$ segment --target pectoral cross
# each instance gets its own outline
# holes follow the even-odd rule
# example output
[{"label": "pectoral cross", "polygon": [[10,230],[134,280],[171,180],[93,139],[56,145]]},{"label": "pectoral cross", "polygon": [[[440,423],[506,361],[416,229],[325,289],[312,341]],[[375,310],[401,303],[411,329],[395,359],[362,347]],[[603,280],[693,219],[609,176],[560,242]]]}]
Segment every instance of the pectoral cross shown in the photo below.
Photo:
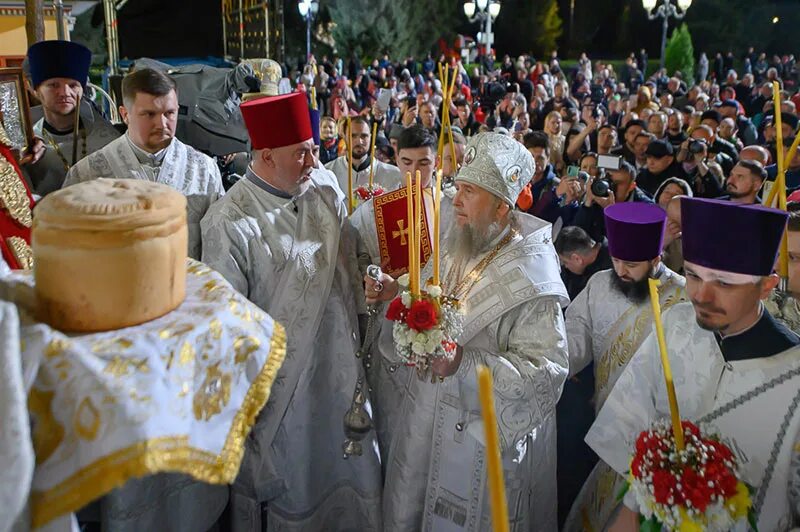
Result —
[{"label": "pectoral cross", "polygon": [[400,218],[397,223],[399,230],[392,232],[393,238],[400,238],[401,245],[407,245],[406,234],[407,236],[409,231],[408,228],[404,228],[404,220]]}]

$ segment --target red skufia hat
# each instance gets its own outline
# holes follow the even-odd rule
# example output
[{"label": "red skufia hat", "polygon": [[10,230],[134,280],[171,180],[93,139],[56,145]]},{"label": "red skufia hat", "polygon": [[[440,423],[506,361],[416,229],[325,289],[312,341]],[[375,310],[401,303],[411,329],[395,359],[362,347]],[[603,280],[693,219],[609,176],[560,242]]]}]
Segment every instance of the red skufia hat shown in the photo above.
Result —
[{"label": "red skufia hat", "polygon": [[307,101],[304,94],[296,92],[288,94],[257,99],[241,104],[240,108],[251,140],[252,148],[257,150],[267,148],[271,149],[300,143],[312,138],[312,130],[310,122]]}]

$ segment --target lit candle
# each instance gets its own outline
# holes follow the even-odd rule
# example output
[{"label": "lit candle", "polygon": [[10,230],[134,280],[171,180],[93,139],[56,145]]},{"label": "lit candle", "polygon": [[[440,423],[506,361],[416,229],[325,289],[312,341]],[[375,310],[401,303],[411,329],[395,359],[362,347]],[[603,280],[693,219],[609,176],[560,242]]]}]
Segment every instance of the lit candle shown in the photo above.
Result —
[{"label": "lit candle", "polygon": [[477,367],[479,397],[485,434],[487,463],[487,474],[489,483],[492,523],[493,532],[509,532],[508,512],[502,467],[501,456],[492,385],[491,373],[487,367],[481,365]]},{"label": "lit candle", "polygon": [[433,217],[433,285],[440,286],[440,210],[442,189],[441,186],[443,173],[441,169],[437,172],[437,182],[435,183]]},{"label": "lit candle", "polygon": [[377,134],[377,122],[373,122],[371,139],[370,158],[370,164],[369,183],[369,187],[370,193],[373,189],[374,175],[374,168],[375,164],[374,160],[375,156],[376,138]]},{"label": "lit candle", "polygon": [[418,169],[415,176],[416,178],[416,199],[415,203],[416,207],[415,216],[415,247],[414,251],[415,271],[415,286],[416,290],[414,295],[419,296],[421,285],[420,279],[421,269],[421,258],[419,248],[422,241],[422,232],[423,200],[420,172]]},{"label": "lit candle", "polygon": [[413,226],[414,215],[413,198],[413,186],[411,173],[407,171],[406,178],[407,202],[407,225],[406,223],[407,236],[406,240],[408,248],[408,267],[409,289],[413,294],[413,279],[414,257]]},{"label": "lit candle", "polygon": [[348,187],[348,211],[350,215],[355,210],[355,206],[353,192],[352,160],[352,139],[351,120],[349,116],[346,119],[347,143],[347,153]]},{"label": "lit candle", "polygon": [[677,401],[674,384],[671,372],[663,326],[661,318],[661,311],[658,292],[658,286],[662,283],[655,279],[649,278],[648,280],[651,302],[659,349],[667,390],[674,436],[675,436],[676,446],[679,451],[684,449],[684,438]]}]

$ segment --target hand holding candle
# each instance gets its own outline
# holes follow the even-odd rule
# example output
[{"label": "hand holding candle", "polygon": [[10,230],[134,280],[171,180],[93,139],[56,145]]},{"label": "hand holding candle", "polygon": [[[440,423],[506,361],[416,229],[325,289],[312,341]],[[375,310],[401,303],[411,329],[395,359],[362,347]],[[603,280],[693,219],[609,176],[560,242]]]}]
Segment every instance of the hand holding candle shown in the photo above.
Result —
[{"label": "hand holding candle", "polygon": [[684,449],[684,437],[676,395],[669,361],[665,337],[661,317],[661,311],[658,292],[658,288],[660,281],[650,278],[648,281],[654,321],[656,329],[656,333],[667,390],[670,408],[671,418],[676,445],[676,448],[680,451]]}]

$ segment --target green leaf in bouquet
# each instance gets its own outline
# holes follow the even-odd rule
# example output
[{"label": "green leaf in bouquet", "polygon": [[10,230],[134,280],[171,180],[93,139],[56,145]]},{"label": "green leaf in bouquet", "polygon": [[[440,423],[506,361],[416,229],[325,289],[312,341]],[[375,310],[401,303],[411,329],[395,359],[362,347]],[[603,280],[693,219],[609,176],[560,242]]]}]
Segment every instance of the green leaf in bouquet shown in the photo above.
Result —
[{"label": "green leaf in bouquet", "polygon": [[661,523],[656,520],[655,516],[651,516],[650,519],[646,519],[641,514],[639,518],[640,522],[640,532],[661,532],[662,528]]},{"label": "green leaf in bouquet", "polygon": [[631,486],[629,482],[625,481],[624,485],[622,487],[617,495],[616,500],[617,502],[621,502],[628,491],[629,491]]}]

